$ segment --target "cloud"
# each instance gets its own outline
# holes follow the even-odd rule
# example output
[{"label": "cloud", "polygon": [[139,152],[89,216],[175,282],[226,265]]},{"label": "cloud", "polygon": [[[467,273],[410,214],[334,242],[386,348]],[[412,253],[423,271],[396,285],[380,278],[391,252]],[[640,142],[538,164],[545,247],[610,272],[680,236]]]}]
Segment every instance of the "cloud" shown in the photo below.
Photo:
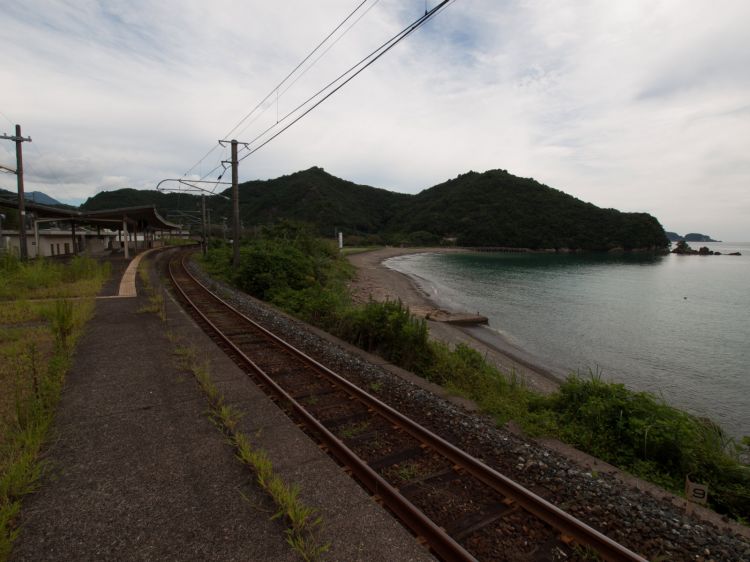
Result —
[{"label": "cloud", "polygon": [[[708,5],[700,0],[603,3],[589,0],[465,0],[455,2],[278,139],[241,163],[240,179],[269,178],[317,165],[350,180],[413,193],[466,171],[498,168],[536,179],[601,206],[652,212],[674,230],[704,230],[723,238],[750,238],[741,202],[750,177],[744,147],[750,146],[750,47],[745,39],[744,22],[750,20],[750,3],[726,0]],[[152,188],[160,179],[183,175],[354,7],[350,1],[264,3],[257,1],[118,2],[30,0],[10,5],[4,12],[4,63],[0,71],[0,111],[22,124],[37,150],[26,150],[31,185],[56,197],[87,197],[106,187]],[[317,64],[277,100],[272,96],[259,120],[233,134],[248,141],[350,65],[425,12],[425,1],[372,0],[373,7]],[[227,151],[217,150],[189,172],[216,178]],[[13,161],[12,144],[0,145],[0,162]],[[13,176],[1,175],[0,187],[12,188]]]}]

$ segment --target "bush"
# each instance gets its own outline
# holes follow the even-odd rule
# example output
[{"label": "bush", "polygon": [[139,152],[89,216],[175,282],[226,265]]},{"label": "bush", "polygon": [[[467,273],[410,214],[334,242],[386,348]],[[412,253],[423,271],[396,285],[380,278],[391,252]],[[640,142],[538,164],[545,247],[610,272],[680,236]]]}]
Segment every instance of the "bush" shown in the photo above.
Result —
[{"label": "bush", "polygon": [[235,284],[244,291],[261,299],[269,300],[272,293],[291,289],[297,291],[301,290],[315,283],[315,277],[310,257],[306,255],[299,249],[289,245],[264,240],[241,248],[239,266],[234,275]]},{"label": "bush", "polygon": [[335,334],[369,352],[375,353],[407,369],[411,369],[420,374],[426,372],[432,360],[432,351],[429,344],[426,322],[411,315],[410,310],[399,301],[375,302],[371,301],[364,306],[354,307],[345,310],[339,319]]},{"label": "bush", "polygon": [[603,459],[678,492],[683,489],[685,476],[689,475],[692,480],[707,483],[710,487],[709,499],[716,509],[736,517],[747,517],[750,512],[750,468],[739,463],[738,453],[742,450],[715,424],[709,420],[691,415],[668,405],[650,393],[630,391],[621,384],[603,382],[598,376],[586,380],[572,374],[546,404],[554,414],[560,434],[565,440]]}]

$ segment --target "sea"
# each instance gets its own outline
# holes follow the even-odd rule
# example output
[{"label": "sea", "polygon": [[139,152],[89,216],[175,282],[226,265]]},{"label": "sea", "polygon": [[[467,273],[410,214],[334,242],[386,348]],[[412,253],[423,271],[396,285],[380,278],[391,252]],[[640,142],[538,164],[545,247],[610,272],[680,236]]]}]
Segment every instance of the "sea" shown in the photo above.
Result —
[{"label": "sea", "polygon": [[[425,293],[443,308],[480,313],[489,318],[488,327],[473,328],[471,333],[526,363],[563,378],[571,373],[600,376],[606,380],[623,383],[632,390],[652,392],[672,405],[717,422],[732,438],[750,435],[750,243],[690,243],[694,249],[704,245],[723,255],[581,254],[497,253],[424,253],[394,257],[384,262],[386,266],[412,277]],[[725,255],[739,250],[741,256]]]}]

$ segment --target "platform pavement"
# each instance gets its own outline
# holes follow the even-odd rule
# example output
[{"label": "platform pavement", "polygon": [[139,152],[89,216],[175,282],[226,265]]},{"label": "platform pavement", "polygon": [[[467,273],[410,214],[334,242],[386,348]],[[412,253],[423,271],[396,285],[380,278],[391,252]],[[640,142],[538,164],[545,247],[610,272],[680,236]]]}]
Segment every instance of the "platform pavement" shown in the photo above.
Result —
[{"label": "platform pavement", "polygon": [[47,453],[49,469],[39,492],[25,499],[21,515],[22,531],[11,556],[12,561],[71,560],[299,560],[285,541],[283,522],[271,519],[273,504],[254,483],[249,469],[240,464],[220,433],[205,417],[206,400],[190,374],[177,366],[173,352],[176,340],[190,343],[209,364],[214,381],[230,402],[244,409],[243,429],[266,451],[284,480],[300,485],[302,499],[319,510],[323,520],[321,539],[332,546],[324,560],[400,561],[433,559],[422,547],[267,399],[238,367],[222,353],[169,296],[166,300],[167,318],[165,323],[153,313],[138,312],[149,300],[142,294],[135,297],[97,300],[95,314],[80,340],[55,419],[54,436]]}]

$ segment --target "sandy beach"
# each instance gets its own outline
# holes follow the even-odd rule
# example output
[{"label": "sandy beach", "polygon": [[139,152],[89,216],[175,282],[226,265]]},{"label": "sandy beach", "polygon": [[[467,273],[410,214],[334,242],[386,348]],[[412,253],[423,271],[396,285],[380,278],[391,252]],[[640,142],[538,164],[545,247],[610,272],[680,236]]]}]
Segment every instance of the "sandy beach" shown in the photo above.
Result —
[{"label": "sandy beach", "polygon": [[435,253],[461,252],[466,250],[451,248],[389,248],[382,249],[350,255],[347,259],[358,269],[355,278],[349,286],[356,302],[366,302],[371,298],[377,301],[400,299],[414,314],[427,320],[431,337],[453,346],[459,343],[467,344],[481,353],[493,364],[505,372],[514,371],[530,389],[549,394],[557,388],[559,380],[554,374],[536,365],[528,358],[523,358],[506,350],[498,336],[494,337],[490,330],[480,326],[450,324],[450,320],[462,316],[461,311],[445,311],[425,293],[412,278],[383,265],[383,261],[392,257],[426,252]]}]

